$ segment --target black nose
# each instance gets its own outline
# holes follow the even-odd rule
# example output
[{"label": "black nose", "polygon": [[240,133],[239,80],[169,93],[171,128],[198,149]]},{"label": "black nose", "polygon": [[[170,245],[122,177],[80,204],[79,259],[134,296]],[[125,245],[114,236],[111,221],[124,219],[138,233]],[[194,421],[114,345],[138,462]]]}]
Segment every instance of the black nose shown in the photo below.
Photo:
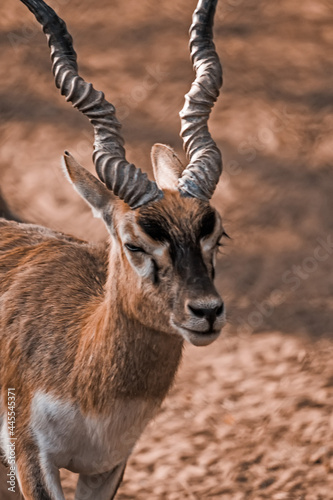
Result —
[{"label": "black nose", "polygon": [[197,317],[206,319],[209,323],[211,327],[218,316],[221,316],[224,310],[224,304],[221,300],[220,302],[209,305],[210,306],[206,305],[203,307],[198,304],[192,303],[188,303],[187,306],[191,313]]}]

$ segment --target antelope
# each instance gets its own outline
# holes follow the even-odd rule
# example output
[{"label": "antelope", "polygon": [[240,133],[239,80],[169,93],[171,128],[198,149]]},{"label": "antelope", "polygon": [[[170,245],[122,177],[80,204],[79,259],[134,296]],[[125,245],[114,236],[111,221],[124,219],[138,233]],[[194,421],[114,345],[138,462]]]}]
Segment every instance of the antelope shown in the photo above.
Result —
[{"label": "antelope", "polygon": [[208,130],[208,117],[222,85],[222,70],[213,41],[213,21],[217,0],[199,0],[191,28],[190,47],[195,77],[181,113],[181,132],[188,161],[185,169],[173,149],[163,144],[154,144],[151,157],[155,181],[126,160],[124,145],[114,107],[103,95],[79,76],[72,39],[63,20],[42,0],[21,0],[36,17],[48,39],[56,85],[67,100],[91,121],[94,131],[93,160],[99,179],[78,163],[67,151],[63,155],[63,170],[75,189],[105,223],[109,236],[108,241],[101,245],[92,244],[40,226],[0,218],[0,378],[1,400],[0,405],[1,447],[4,463],[9,463],[8,391],[15,389],[16,475],[25,500],[65,500],[58,471],[63,468],[79,474],[75,500],[109,500],[114,498],[122,479],[127,460],[146,425],[156,414],[173,381],[181,359],[184,340],[196,346],[206,346],[217,339],[225,322],[224,304],[214,285],[215,256],[224,233],[220,214],[209,204],[222,170],[221,154]]}]

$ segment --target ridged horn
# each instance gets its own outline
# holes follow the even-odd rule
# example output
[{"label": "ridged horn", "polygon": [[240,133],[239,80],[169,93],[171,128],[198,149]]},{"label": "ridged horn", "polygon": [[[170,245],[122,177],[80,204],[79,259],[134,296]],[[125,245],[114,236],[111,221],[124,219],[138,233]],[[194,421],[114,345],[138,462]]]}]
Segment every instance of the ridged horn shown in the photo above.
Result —
[{"label": "ridged horn", "polygon": [[93,126],[95,135],[93,159],[98,176],[114,194],[123,200],[133,209],[159,199],[163,196],[156,183],[149,180],[146,174],[132,164],[128,163],[125,157],[124,142],[120,132],[121,126],[116,117],[114,105],[105,100],[103,92],[95,90],[91,84],[84,81],[78,74],[78,70],[76,53],[73,47],[73,40],[67,29],[65,22],[59,18],[55,11],[42,0],[21,0],[35,16],[37,20],[42,26],[47,37],[51,53],[52,66],[56,85],[67,100],[71,102],[74,107],[87,116]]},{"label": "ridged horn", "polygon": [[219,95],[219,91],[222,86],[222,68],[213,41],[213,23],[217,0],[200,0],[194,13],[190,30],[190,49],[191,57],[196,76],[189,92],[185,97],[185,105],[180,113],[181,121],[181,137],[183,138],[184,146],[189,163],[179,180],[178,187],[182,194],[208,201],[212,196],[222,171],[222,159],[220,151],[216,145],[209,132],[207,124],[211,110]]}]

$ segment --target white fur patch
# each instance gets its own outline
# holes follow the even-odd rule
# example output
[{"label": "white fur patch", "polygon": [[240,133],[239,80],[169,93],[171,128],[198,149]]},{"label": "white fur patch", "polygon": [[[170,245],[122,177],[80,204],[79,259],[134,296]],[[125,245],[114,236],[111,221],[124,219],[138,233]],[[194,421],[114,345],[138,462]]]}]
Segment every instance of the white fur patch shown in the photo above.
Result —
[{"label": "white fur patch", "polygon": [[109,414],[101,416],[95,415],[84,415],[77,405],[56,398],[49,394],[39,392],[33,397],[32,407],[31,426],[37,441],[45,467],[49,464],[58,468],[66,468],[74,472],[86,474],[98,474],[109,471],[121,462],[127,459],[141,433],[155,412],[156,406],[141,399],[129,402],[120,400],[116,400]]},{"label": "white fur patch", "polygon": [[0,446],[3,453],[7,461],[9,458],[8,454],[10,441],[9,437],[7,424],[6,420],[5,415],[2,414],[2,406],[1,409],[1,418],[0,423],[1,427],[0,432]]}]

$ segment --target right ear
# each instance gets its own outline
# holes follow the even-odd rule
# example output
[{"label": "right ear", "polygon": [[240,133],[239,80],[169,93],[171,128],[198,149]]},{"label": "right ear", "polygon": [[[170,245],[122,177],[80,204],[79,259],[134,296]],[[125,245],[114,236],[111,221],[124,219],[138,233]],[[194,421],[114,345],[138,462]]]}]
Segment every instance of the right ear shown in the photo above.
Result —
[{"label": "right ear", "polygon": [[95,217],[104,218],[115,198],[111,191],[106,188],[106,186],[76,161],[72,155],[65,151],[62,164],[65,175],[73,185],[75,189],[80,195],[91,207]]},{"label": "right ear", "polygon": [[151,157],[155,179],[160,189],[169,189],[174,191],[177,190],[178,180],[181,175],[184,168],[180,160],[175,152],[171,147],[161,144],[155,144],[152,148],[151,153]]}]

